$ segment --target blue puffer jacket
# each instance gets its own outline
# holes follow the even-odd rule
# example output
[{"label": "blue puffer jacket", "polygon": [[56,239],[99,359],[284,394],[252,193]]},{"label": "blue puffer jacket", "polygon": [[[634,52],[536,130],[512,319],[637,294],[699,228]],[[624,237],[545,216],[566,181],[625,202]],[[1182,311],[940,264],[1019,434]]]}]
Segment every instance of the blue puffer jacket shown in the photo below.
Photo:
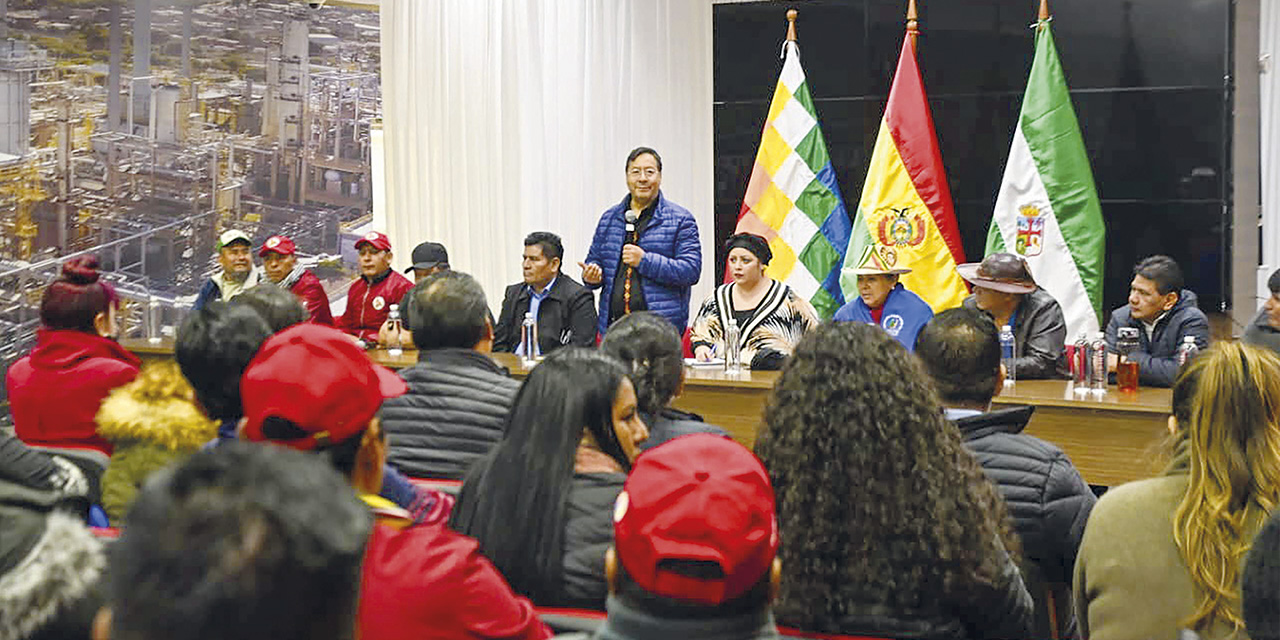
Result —
[{"label": "blue puffer jacket", "polygon": [[[644,298],[649,310],[669,320],[681,331],[688,325],[690,288],[699,281],[701,268],[701,252],[696,221],[688,210],[670,201],[659,190],[657,207],[638,240],[638,246],[646,252],[638,268]],[[630,194],[602,214],[585,262],[600,265],[603,275],[602,284],[587,287],[592,289],[603,288],[599,299],[598,330],[603,336],[607,327],[612,288],[626,234],[625,215],[630,199]]]}]

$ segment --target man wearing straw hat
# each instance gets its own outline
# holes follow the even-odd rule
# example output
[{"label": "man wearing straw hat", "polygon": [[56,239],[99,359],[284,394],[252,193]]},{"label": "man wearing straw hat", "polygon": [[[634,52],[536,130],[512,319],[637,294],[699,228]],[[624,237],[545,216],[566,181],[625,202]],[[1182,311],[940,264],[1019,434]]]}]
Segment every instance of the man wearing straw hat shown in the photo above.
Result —
[{"label": "man wearing straw hat", "polygon": [[908,351],[913,351],[917,335],[933,316],[933,311],[923,299],[903,286],[899,281],[899,276],[912,271],[908,268],[896,266],[897,256],[895,249],[875,244],[866,247],[857,267],[846,271],[857,276],[858,297],[847,303],[834,315],[833,320],[842,321],[862,322],[879,326],[906,347]]},{"label": "man wearing straw hat", "polygon": [[1038,287],[1024,259],[1012,253],[996,253],[986,257],[981,263],[967,263],[956,266],[957,273],[973,286],[973,293],[964,300],[963,306],[984,311],[994,319],[997,328],[1008,325],[1015,335],[1014,369],[1019,379],[1040,379],[1067,375],[1064,348],[1067,331],[1064,315],[1059,304],[1049,293]]}]

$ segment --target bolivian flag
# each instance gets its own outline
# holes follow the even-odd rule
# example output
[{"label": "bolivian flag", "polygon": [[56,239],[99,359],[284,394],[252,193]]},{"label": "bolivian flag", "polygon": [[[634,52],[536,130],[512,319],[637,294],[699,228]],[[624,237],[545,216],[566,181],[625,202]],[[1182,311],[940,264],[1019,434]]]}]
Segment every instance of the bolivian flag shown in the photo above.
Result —
[{"label": "bolivian flag", "polygon": [[[846,270],[858,267],[854,263],[870,244],[891,266],[911,268],[912,272],[901,277],[902,284],[920,296],[936,311],[959,306],[967,294],[967,288],[955,270],[956,263],[964,263],[964,255],[931,115],[916,58],[914,30],[908,30],[866,177],[844,264]],[[840,280],[846,296],[856,295],[856,277],[846,271]]]},{"label": "bolivian flag", "polygon": [[770,105],[756,159],[747,187],[735,232],[749,232],[766,237],[774,257],[765,272],[767,276],[787,284],[801,297],[807,299],[822,317],[829,318],[844,304],[840,272],[850,234],[849,219],[827,150],[795,41],[789,39],[784,46],[785,61]]}]

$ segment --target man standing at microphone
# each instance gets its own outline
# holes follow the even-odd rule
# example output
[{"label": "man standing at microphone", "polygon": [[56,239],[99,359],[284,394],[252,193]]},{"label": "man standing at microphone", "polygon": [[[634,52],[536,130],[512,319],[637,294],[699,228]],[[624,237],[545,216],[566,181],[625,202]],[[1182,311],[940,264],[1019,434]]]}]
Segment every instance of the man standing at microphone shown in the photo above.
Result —
[{"label": "man standing at microphone", "polygon": [[659,154],[650,147],[638,147],[629,154],[626,163],[626,178],[629,194],[602,214],[585,262],[581,262],[583,282],[590,289],[603,288],[599,301],[598,330],[602,335],[614,321],[630,312],[648,310],[666,318],[682,333],[688,322],[691,286],[699,281],[701,266],[701,251],[696,221],[688,210],[666,199],[660,191],[662,164]]}]

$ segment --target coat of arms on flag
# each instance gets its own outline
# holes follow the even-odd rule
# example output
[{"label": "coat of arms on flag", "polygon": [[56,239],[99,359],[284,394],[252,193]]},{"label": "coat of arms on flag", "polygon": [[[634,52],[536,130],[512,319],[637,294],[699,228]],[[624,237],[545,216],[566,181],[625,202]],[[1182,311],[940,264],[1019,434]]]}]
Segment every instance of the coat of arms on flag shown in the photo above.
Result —
[{"label": "coat of arms on flag", "polygon": [[1023,257],[1032,257],[1040,255],[1043,250],[1043,242],[1044,222],[1042,209],[1035,205],[1023,205],[1019,211],[1020,215],[1017,220],[1015,247],[1016,252]]}]

